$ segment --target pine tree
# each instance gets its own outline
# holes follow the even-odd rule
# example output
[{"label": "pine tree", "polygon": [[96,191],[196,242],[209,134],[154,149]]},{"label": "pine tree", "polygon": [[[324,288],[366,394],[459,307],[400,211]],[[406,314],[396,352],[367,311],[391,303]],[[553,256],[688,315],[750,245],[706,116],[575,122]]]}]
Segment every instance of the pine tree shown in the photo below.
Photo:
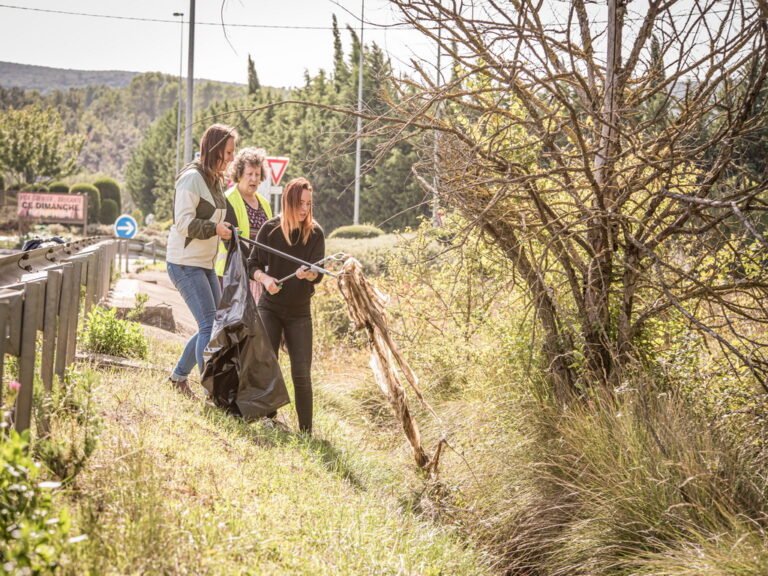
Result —
[{"label": "pine tree", "polygon": [[254,61],[249,53],[248,58],[248,94],[252,95],[260,91],[261,88],[255,67]]},{"label": "pine tree", "polygon": [[343,87],[347,82],[350,74],[348,69],[344,61],[344,56],[340,33],[338,27],[337,19],[334,13],[332,24],[333,28],[334,46],[334,85],[337,93],[341,91]]}]

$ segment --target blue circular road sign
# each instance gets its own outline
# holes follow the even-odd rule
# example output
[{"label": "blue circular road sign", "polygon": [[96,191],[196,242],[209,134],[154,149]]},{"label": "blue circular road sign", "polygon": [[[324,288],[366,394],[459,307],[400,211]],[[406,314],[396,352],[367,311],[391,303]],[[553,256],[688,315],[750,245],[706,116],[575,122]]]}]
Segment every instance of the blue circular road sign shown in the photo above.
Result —
[{"label": "blue circular road sign", "polygon": [[120,215],[115,222],[114,227],[116,236],[120,238],[132,238],[136,235],[137,229],[137,224],[134,218],[128,214]]}]

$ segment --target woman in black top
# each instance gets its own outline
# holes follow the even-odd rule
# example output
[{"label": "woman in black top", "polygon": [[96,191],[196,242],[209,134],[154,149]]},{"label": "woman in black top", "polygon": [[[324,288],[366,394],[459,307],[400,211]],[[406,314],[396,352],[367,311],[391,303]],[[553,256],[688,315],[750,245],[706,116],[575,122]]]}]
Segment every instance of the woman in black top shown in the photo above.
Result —
[{"label": "woman in black top", "polygon": [[[250,277],[263,285],[264,290],[258,304],[259,314],[277,356],[281,339],[284,335],[291,366],[291,374],[294,387],[296,408],[300,431],[311,433],[313,405],[311,375],[312,345],[312,324],[310,300],[315,291],[314,286],[321,281],[322,275],[303,266],[297,268],[294,262],[260,249],[256,246],[249,257],[248,266]],[[312,185],[304,178],[296,178],[287,184],[282,199],[282,214],[269,220],[260,229],[257,238],[258,242],[307,262],[314,263],[323,259],[325,250],[324,231],[313,219],[312,202]],[[295,273],[295,276],[278,285],[277,280]]]}]

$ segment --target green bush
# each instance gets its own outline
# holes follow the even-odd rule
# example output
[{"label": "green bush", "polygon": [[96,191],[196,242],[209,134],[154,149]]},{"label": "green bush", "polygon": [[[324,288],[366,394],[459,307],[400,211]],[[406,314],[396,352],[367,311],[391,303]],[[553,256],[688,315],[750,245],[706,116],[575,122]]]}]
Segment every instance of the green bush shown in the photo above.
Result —
[{"label": "green bush", "polygon": [[101,223],[106,224],[110,224],[114,223],[117,219],[119,215],[119,208],[117,204],[114,200],[108,198],[102,200],[102,203],[100,219]]},{"label": "green bush", "polygon": [[70,189],[70,194],[87,194],[88,198],[88,222],[91,223],[98,222],[101,211],[101,197],[98,188],[90,184],[81,183],[73,185]]},{"label": "green bush", "polygon": [[366,275],[380,275],[385,273],[390,259],[390,253],[405,237],[393,234],[386,234],[380,237],[363,239],[333,238],[328,238],[326,242],[326,256],[340,252],[354,257],[360,262]]},{"label": "green bush", "polygon": [[18,433],[12,429],[9,435],[0,438],[0,557],[2,574],[51,574],[58,566],[70,528],[70,522],[66,510],[62,510],[55,516],[52,509],[51,489],[58,487],[58,483],[39,482],[40,465],[29,456],[29,432]]},{"label": "green bush", "polygon": [[95,307],[89,314],[87,320],[87,326],[83,340],[84,348],[92,352],[124,357],[146,359],[148,352],[148,344],[140,326],[138,323],[118,318],[116,309],[112,308]]},{"label": "green bush", "polygon": [[22,186],[21,190],[28,192],[48,192],[49,188],[45,185],[40,183],[27,183]]},{"label": "green bush", "polygon": [[370,224],[365,224],[361,225],[357,225],[343,226],[335,229],[329,236],[329,238],[349,238],[353,239],[374,238],[385,234],[382,230]]},{"label": "green bush", "polygon": [[52,182],[48,187],[49,191],[55,193],[59,193],[68,194],[70,191],[70,186],[63,182],[58,181],[56,182]]},{"label": "green bush", "polygon": [[354,324],[350,319],[347,312],[347,307],[344,302],[335,283],[327,279],[316,286],[317,296],[312,299],[312,315],[315,320],[314,327],[314,337],[315,345],[326,351],[342,342],[353,347],[361,347],[367,345],[367,334],[364,330],[356,331]]},{"label": "green bush", "polygon": [[98,373],[91,371],[76,371],[68,370],[59,385],[53,388],[43,417],[48,419],[49,424],[48,428],[55,432],[38,439],[34,445],[34,453],[55,476],[64,482],[72,482],[84,468],[88,460],[97,447],[97,437],[101,427],[101,420],[92,401],[92,391],[98,380]]},{"label": "green bush", "polygon": [[102,203],[109,198],[114,201],[117,207],[118,215],[121,209],[121,194],[119,184],[114,179],[107,177],[102,177],[94,181],[93,184],[100,192]]},{"label": "green bush", "polygon": [[142,211],[138,208],[134,208],[131,213],[131,215],[134,219],[136,222],[138,226],[142,226],[144,223],[144,216]]}]

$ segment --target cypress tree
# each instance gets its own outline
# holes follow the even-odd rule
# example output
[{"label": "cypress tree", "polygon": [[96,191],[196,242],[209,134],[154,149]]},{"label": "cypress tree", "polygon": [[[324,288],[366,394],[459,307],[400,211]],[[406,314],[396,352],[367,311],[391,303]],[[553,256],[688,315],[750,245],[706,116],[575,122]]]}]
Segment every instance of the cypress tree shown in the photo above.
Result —
[{"label": "cypress tree", "polygon": [[261,88],[257,73],[255,69],[255,64],[249,53],[248,58],[248,94],[251,95],[257,93]]},{"label": "cypress tree", "polygon": [[339,93],[347,82],[349,78],[350,73],[344,61],[344,56],[341,38],[336,17],[334,13],[332,22],[334,43],[333,42],[334,54],[334,86],[337,93]]}]

